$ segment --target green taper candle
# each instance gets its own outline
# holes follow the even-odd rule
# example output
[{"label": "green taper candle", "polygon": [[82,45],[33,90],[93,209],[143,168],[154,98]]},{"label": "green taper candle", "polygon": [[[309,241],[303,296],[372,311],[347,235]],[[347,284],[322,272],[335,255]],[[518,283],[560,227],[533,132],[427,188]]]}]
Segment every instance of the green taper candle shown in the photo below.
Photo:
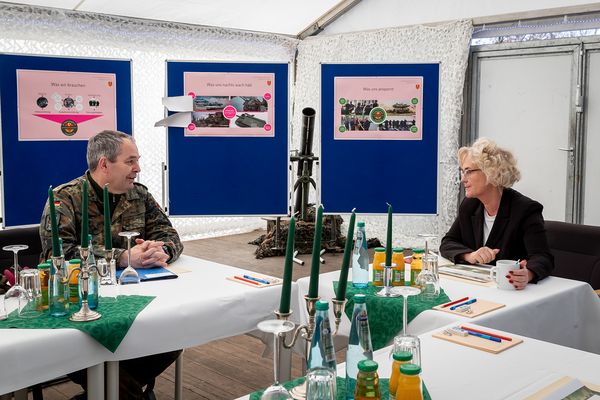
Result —
[{"label": "green taper candle", "polygon": [[292,280],[294,250],[295,234],[295,220],[293,216],[289,223],[288,234],[286,248],[285,261],[281,296],[279,310],[279,312],[284,314],[289,313],[290,309],[291,286]]},{"label": "green taper candle", "polygon": [[104,242],[105,240],[104,246],[106,250],[111,250],[112,248],[111,220],[109,199],[108,190],[108,184],[104,184],[103,200],[104,222]]},{"label": "green taper candle", "polygon": [[338,291],[336,299],[341,300],[345,299],[348,278],[348,274],[350,262],[352,251],[353,237],[355,226],[355,219],[356,215],[353,209],[352,212],[348,228],[344,253],[341,269],[338,287]]},{"label": "green taper candle", "polygon": [[387,203],[388,205],[387,231],[385,257],[385,266],[392,266],[392,208],[391,204]]},{"label": "green taper candle", "polygon": [[60,249],[58,231],[55,208],[53,190],[51,185],[48,190],[48,197],[50,217],[51,223],[52,245],[52,256],[56,257],[60,256]]},{"label": "green taper candle", "polygon": [[88,234],[88,182],[84,178],[82,188],[82,205],[81,242],[81,248],[88,248],[89,239]]},{"label": "green taper candle", "polygon": [[321,243],[322,227],[323,211],[323,207],[321,204],[318,208],[315,220],[315,229],[314,234],[312,256],[312,260],[310,276],[308,297],[313,298],[318,297],[318,284],[319,280],[320,258]]}]

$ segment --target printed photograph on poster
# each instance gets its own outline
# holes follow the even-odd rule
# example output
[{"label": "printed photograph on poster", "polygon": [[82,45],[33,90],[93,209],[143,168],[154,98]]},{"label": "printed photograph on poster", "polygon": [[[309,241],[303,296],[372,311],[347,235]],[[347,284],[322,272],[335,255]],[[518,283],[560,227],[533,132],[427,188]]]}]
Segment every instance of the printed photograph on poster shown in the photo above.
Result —
[{"label": "printed photograph on poster", "polygon": [[111,73],[97,73],[31,70],[17,69],[17,78],[18,131],[20,141],[61,140],[86,140],[98,132],[106,129],[115,130],[117,126],[116,109],[116,75]]},{"label": "printed photograph on poster", "polygon": [[258,137],[274,137],[274,131],[274,73],[225,73],[203,72],[185,72],[184,77],[184,92],[194,97],[192,118],[192,122],[185,130],[185,136],[222,136],[239,137],[243,136]]},{"label": "printed photograph on poster", "polygon": [[374,140],[380,139],[407,140],[421,140],[423,136],[422,127],[423,77],[334,77],[334,97],[335,101],[334,112],[334,138],[342,140],[347,139],[355,140],[359,139]]}]

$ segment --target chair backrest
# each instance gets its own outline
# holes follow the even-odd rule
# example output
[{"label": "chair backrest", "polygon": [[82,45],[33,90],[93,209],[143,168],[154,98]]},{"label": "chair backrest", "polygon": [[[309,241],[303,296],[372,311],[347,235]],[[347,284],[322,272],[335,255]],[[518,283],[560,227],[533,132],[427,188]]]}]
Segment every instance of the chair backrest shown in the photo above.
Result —
[{"label": "chair backrest", "polygon": [[600,227],[594,226],[576,224],[554,221],[546,221],[545,224],[549,246],[554,257],[555,269],[551,275],[588,282],[595,289],[600,289]]},{"label": "chair backrest", "polygon": [[22,266],[37,267],[42,250],[41,241],[39,234],[39,225],[29,227],[0,229],[0,271],[13,265],[13,253],[2,250],[2,247],[14,244],[24,244],[30,247],[19,252],[19,264]]}]

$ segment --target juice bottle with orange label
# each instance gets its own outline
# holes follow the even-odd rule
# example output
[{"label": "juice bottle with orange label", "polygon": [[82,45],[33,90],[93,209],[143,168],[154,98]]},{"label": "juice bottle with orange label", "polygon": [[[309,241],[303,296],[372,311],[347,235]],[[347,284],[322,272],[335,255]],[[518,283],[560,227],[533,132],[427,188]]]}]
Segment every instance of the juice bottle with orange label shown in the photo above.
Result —
[{"label": "juice bottle with orange label", "polygon": [[421,381],[419,374],[420,374],[421,370],[420,366],[413,364],[404,364],[400,366],[400,374],[398,379],[398,383],[396,391],[396,400],[423,400],[423,395]]},{"label": "juice bottle with orange label", "polygon": [[385,248],[381,247],[377,247],[375,250],[373,262],[373,286],[383,286],[384,269],[385,259]]},{"label": "juice bottle with orange label", "polygon": [[392,271],[392,286],[402,286],[404,283],[404,271],[405,267],[404,254],[404,247],[393,247],[392,262],[393,266]]},{"label": "juice bottle with orange label", "polygon": [[77,304],[79,301],[79,287],[78,285],[79,281],[78,279],[80,271],[71,272],[75,269],[80,267],[81,261],[80,259],[73,259],[69,261],[69,302],[72,304]]},{"label": "juice bottle with orange label", "polygon": [[411,286],[415,286],[416,277],[418,276],[422,269],[422,259],[424,252],[424,248],[413,247],[413,252],[411,266],[411,276],[410,278]]},{"label": "juice bottle with orange label", "polygon": [[389,400],[396,400],[396,394],[400,372],[400,366],[404,364],[410,363],[412,359],[412,353],[405,351],[394,352],[393,357],[392,372],[389,381]]}]

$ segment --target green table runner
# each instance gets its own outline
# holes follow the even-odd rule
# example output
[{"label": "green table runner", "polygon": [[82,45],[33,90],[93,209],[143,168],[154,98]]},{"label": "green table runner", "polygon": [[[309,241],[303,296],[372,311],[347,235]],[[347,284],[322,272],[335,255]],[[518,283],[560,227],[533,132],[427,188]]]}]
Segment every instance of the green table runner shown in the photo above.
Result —
[{"label": "green table runner", "polygon": [[[346,400],[346,391],[345,378],[336,377],[336,400]],[[389,379],[380,379],[380,383],[381,399],[387,400],[389,397],[388,387],[389,385]],[[304,382],[305,377],[300,377],[300,378],[284,383],[283,386],[288,390]],[[259,400],[264,390],[253,392],[250,396],[250,400]],[[424,383],[423,388],[424,400],[431,400],[430,396]]]},{"label": "green table runner", "polygon": [[86,322],[72,322],[68,318],[72,313],[80,310],[77,305],[70,307],[74,310],[65,317],[52,317],[46,310],[40,317],[29,319],[16,318],[16,310],[10,314],[8,319],[0,322],[0,329],[12,328],[25,329],[47,329],[70,328],[78,329],[88,334],[113,353],[116,350],[130,328],[138,314],[153,300],[155,296],[119,296],[117,301],[103,301],[104,297],[100,297],[97,310],[103,316],[98,320]]},{"label": "green table runner", "polygon": [[[346,294],[347,302],[345,308],[345,312],[349,319],[351,319],[354,306],[353,298],[355,294],[365,294],[370,329],[373,348],[377,350],[384,347],[390,343],[395,336],[399,334],[403,326],[403,297],[387,298],[376,296],[376,293],[381,290],[381,287],[374,287],[370,281],[366,289],[359,289],[352,286],[351,282],[348,282]],[[443,289],[440,289],[440,293],[437,298],[424,300],[418,295],[408,297],[408,323],[423,311],[428,310],[437,305],[446,303],[450,301],[449,297],[445,293]],[[336,295],[338,290],[338,282],[334,280],[333,284]]]}]

